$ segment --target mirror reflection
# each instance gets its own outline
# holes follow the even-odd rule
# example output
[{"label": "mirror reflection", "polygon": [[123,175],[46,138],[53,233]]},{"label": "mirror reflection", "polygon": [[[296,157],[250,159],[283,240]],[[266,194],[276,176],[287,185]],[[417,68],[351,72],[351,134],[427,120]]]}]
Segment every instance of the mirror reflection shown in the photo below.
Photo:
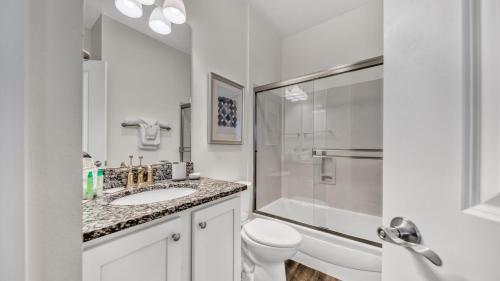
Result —
[{"label": "mirror reflection", "polygon": [[155,14],[156,5],[144,6],[142,18],[131,18],[115,7],[115,1],[87,0],[85,6],[84,52],[87,59],[84,63],[83,76],[83,151],[89,154],[95,161],[99,161],[109,167],[118,167],[123,162],[129,164],[129,155],[134,155],[134,166],[138,156],[143,156],[142,164],[153,164],[162,161],[190,161],[191,155],[190,146],[191,56],[191,30],[187,24],[174,24],[163,26],[161,21],[154,21],[161,16]]}]

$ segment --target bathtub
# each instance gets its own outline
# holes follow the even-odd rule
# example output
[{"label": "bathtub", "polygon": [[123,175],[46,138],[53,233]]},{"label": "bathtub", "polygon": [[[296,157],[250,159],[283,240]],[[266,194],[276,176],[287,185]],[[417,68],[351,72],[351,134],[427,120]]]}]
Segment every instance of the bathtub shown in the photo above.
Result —
[{"label": "bathtub", "polygon": [[[298,252],[293,260],[344,281],[381,281],[381,248],[342,237],[296,224],[280,220],[298,230],[303,236],[303,241]],[[314,204],[303,199],[281,198],[258,210],[258,211],[286,218],[291,218],[306,224],[323,226],[335,231],[352,235],[366,240],[377,241],[376,229],[380,224],[380,218],[333,208],[323,205]],[[275,219],[255,212],[252,216],[270,219]]]}]

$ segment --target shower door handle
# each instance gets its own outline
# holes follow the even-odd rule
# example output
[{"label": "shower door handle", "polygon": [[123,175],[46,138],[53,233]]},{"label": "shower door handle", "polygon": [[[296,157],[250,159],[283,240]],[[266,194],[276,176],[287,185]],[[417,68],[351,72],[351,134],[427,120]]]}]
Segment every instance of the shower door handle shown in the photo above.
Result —
[{"label": "shower door handle", "polygon": [[427,247],[420,245],[421,239],[421,235],[418,229],[415,224],[411,221],[405,218],[397,217],[391,220],[391,227],[380,226],[377,230],[377,234],[379,238],[387,242],[402,246],[424,257],[432,263],[437,266],[441,266],[442,262],[440,258],[434,251]]}]

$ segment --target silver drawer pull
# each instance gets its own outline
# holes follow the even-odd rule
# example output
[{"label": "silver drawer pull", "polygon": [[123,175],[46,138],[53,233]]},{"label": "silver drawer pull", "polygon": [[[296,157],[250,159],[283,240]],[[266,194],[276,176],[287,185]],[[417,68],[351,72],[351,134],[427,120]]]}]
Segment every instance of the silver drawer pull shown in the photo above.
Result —
[{"label": "silver drawer pull", "polygon": [[200,221],[199,226],[201,229],[205,229],[207,227],[207,223],[205,222],[201,222]]},{"label": "silver drawer pull", "polygon": [[175,234],[171,234],[173,235],[171,236],[173,240],[174,241],[176,242],[180,240],[181,236],[181,234],[179,233],[173,233]]},{"label": "silver drawer pull", "polygon": [[439,256],[432,250],[420,244],[421,240],[421,235],[418,229],[415,224],[411,221],[405,218],[399,217],[395,217],[391,222],[391,227],[380,226],[377,230],[377,234],[379,238],[387,242],[402,246],[424,257],[432,263],[437,266],[441,266],[442,262]]}]

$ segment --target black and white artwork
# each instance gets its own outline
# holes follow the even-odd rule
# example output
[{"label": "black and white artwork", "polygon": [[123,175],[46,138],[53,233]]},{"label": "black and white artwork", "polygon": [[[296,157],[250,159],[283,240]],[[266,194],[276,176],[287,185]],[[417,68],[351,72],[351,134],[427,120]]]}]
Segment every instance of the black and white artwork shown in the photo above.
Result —
[{"label": "black and white artwork", "polygon": [[237,102],[235,99],[219,96],[218,99],[218,126],[221,127],[229,127],[236,128],[238,119],[237,114]]},{"label": "black and white artwork", "polygon": [[214,73],[210,73],[210,87],[209,91],[210,97],[209,112],[209,137],[208,142],[212,144],[242,144],[242,128],[243,106],[243,97],[244,87],[221,76]]}]

